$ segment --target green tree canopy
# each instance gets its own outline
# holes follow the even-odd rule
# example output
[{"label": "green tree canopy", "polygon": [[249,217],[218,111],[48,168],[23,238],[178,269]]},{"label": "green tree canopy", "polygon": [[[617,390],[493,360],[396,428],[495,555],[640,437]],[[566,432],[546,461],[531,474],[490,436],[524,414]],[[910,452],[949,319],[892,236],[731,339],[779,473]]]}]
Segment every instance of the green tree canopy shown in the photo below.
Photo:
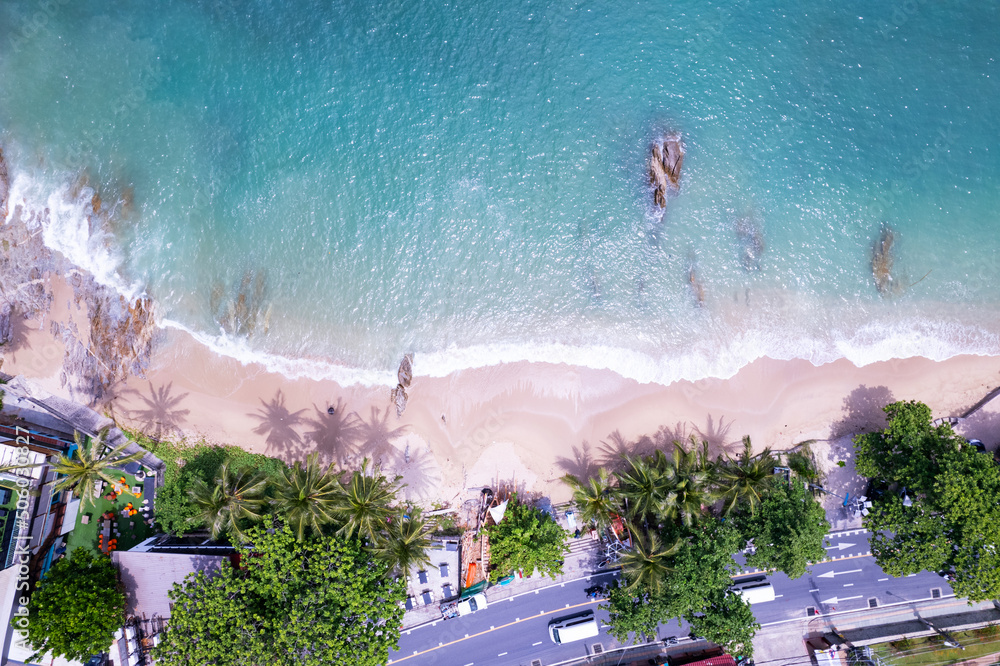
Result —
[{"label": "green tree canopy", "polygon": [[791,578],[797,578],[805,574],[808,563],[819,561],[826,557],[823,541],[830,528],[823,506],[808,492],[800,481],[794,479],[790,484],[783,481],[771,483],[771,488],[761,496],[759,508],[755,513],[744,512],[737,516],[737,522],[746,541],[752,540],[756,551],[745,559],[748,565],[765,569],[776,569],[784,572]]},{"label": "green tree canopy", "polygon": [[160,457],[166,464],[163,487],[157,489],[155,518],[160,527],[166,532],[179,536],[191,531],[205,528],[204,515],[191,498],[190,492],[197,479],[209,485],[213,484],[223,463],[229,461],[231,467],[252,468],[263,473],[270,479],[277,479],[287,467],[282,461],[259,454],[254,454],[234,446],[211,445],[203,442],[193,445],[185,445],[167,441],[155,442],[137,433],[129,433],[130,437]]},{"label": "green tree canopy", "polygon": [[516,495],[512,497],[501,523],[488,527],[491,563],[490,580],[494,582],[518,570],[523,571],[525,575],[532,575],[536,570],[553,578],[562,572],[562,561],[569,551],[565,543],[566,533],[551,516],[529,505],[521,503]]},{"label": "green tree canopy", "polygon": [[671,535],[670,544],[679,538],[681,545],[669,559],[662,581],[656,586],[635,585],[613,589],[604,608],[610,612],[610,633],[621,641],[627,641],[630,633],[654,635],[658,624],[673,618],[684,618],[696,633],[720,645],[733,654],[752,656],[752,637],[758,628],[749,606],[738,594],[730,593],[734,563],[731,555],[739,549],[742,537],[733,526],[715,519],[702,521],[692,527]]},{"label": "green tree canopy", "polygon": [[348,666],[373,666],[386,663],[389,649],[397,646],[403,610],[404,587],[402,581],[388,576],[387,566],[355,541],[332,536],[309,537],[300,542],[290,526],[273,526],[269,529],[251,528],[246,532],[247,545],[238,546],[242,567],[238,571],[226,566],[215,578],[195,573],[171,592],[173,606],[171,620],[160,644],[155,650],[155,659],[164,666]]},{"label": "green tree canopy", "polygon": [[[929,407],[919,402],[898,402],[884,407],[890,421],[884,431],[857,436],[855,440],[857,454],[856,467],[859,473],[871,478],[881,492],[872,498],[873,510],[865,519],[865,526],[873,533],[872,550],[879,565],[892,576],[908,575],[925,569],[935,571],[952,570],[955,578],[951,585],[957,595],[976,601],[1000,597],[1000,470],[990,457],[979,454],[946,424],[934,427]],[[904,506],[903,493],[910,499],[910,506]]]},{"label": "green tree canopy", "polygon": [[113,633],[124,625],[125,597],[118,582],[116,569],[108,557],[94,554],[86,549],[76,549],[71,554],[56,561],[38,584],[30,598],[26,631],[26,642],[36,653],[28,660],[34,662],[47,653],[82,662],[95,654],[104,652],[113,641]]}]

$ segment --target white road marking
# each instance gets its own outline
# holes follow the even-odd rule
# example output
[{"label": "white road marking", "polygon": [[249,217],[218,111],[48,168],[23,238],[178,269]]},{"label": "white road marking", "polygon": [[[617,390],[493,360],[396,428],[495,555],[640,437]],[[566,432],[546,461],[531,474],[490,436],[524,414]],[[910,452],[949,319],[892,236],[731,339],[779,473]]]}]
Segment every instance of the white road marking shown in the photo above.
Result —
[{"label": "white road marking", "polygon": [[819,578],[833,578],[838,575],[843,575],[853,573],[857,573],[862,572],[862,569],[858,569],[854,570],[850,570],[846,571],[838,572],[831,571],[817,576]]},{"label": "white road marking", "polygon": [[841,599],[837,597],[833,597],[833,598],[821,601],[822,604],[832,604],[834,605],[840,602],[857,599],[864,598],[861,596],[856,596],[852,597],[849,597]]},{"label": "white road marking", "polygon": [[917,576],[916,572],[915,574],[910,574],[905,577],[913,577]]},{"label": "white road marking", "polygon": [[834,546],[825,546],[824,548],[828,550],[843,550],[857,545],[853,543],[841,543]]},{"label": "white road marking", "polygon": [[775,595],[775,598],[781,598],[785,595]]},{"label": "white road marking", "polygon": [[809,592],[817,592],[819,591],[818,587],[817,589],[810,589]]},{"label": "white road marking", "polygon": [[532,644],[533,648],[535,646],[541,645],[542,643],[542,641],[538,641],[538,642]]},{"label": "white road marking", "polygon": [[500,657],[504,656],[508,654],[508,652],[498,653],[498,657]]},{"label": "white road marking", "polygon": [[887,578],[881,578],[876,582],[884,582],[890,580]]},{"label": "white road marking", "polygon": [[846,589],[846,587],[850,587],[854,585],[853,583],[848,583],[850,584],[845,584],[843,585]]}]

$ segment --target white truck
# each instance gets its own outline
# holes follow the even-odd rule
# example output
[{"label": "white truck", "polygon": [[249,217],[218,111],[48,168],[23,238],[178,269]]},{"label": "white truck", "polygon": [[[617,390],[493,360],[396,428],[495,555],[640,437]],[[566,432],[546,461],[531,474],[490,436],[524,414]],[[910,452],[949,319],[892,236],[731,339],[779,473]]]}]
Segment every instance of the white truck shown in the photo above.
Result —
[{"label": "white truck", "polygon": [[440,607],[443,619],[449,619],[461,616],[466,616],[483,609],[487,608],[486,596],[482,593],[478,593],[465,598],[450,602],[442,603]]}]

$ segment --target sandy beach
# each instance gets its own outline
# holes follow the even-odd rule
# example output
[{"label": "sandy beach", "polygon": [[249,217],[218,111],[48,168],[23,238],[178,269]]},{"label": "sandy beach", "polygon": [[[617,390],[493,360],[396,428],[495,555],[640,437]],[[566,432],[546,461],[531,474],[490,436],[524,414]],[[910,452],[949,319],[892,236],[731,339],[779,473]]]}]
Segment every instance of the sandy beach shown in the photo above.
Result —
[{"label": "sandy beach", "polygon": [[[1000,383],[1000,357],[959,356],[940,362],[915,357],[858,367],[845,360],[816,367],[804,360],[758,359],[733,377],[662,385],[637,383],[610,372],[562,365],[515,363],[458,372],[442,379],[420,376],[420,355],[414,358],[415,375],[404,414],[397,418],[388,387],[340,386],[332,382],[291,379],[213,353],[183,332],[170,329],[157,332],[147,373],[116,385],[102,408],[120,422],[158,436],[229,443],[294,461],[316,450],[324,460],[348,465],[367,455],[404,477],[408,498],[424,504],[461,502],[468,490],[501,480],[563,502],[569,494],[560,478],[567,473],[585,476],[621,452],[649,447],[650,441],[636,443],[644,434],[661,443],[695,437],[707,441],[714,454],[737,450],[743,436],[750,435],[756,448],[786,449],[806,440],[818,440],[824,465],[836,475],[838,458],[850,458],[850,435],[883,424],[881,406],[895,400],[920,400],[930,405],[936,417],[960,416]],[[52,333],[54,323],[72,321],[83,331],[87,324],[86,312],[64,280],[52,278],[53,306],[43,321],[25,320],[4,352],[3,371],[27,377],[49,391],[84,402],[89,401],[62,372],[66,345]],[[991,448],[1000,440],[1000,418],[988,410],[967,426]]]}]

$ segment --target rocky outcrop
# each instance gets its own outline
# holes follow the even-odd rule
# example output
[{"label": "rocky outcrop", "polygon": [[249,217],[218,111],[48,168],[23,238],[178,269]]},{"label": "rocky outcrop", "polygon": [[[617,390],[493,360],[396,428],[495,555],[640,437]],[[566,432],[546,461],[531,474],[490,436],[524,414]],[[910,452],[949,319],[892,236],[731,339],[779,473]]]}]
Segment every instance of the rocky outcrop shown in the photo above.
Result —
[{"label": "rocky outcrop", "polygon": [[892,271],[894,259],[893,253],[894,233],[891,227],[884,225],[880,235],[873,248],[872,259],[872,268],[875,284],[880,294],[887,295],[893,290],[894,286]]},{"label": "rocky outcrop", "polygon": [[0,303],[0,345],[4,345],[13,339],[13,324],[12,320],[13,312],[13,305],[9,302]]},{"label": "rocky outcrop", "polygon": [[398,383],[402,387],[407,388],[410,386],[412,379],[412,354],[406,354],[401,362],[397,373]]},{"label": "rocky outcrop", "polygon": [[680,133],[672,133],[661,141],[655,141],[652,146],[649,163],[649,180],[654,189],[654,201],[657,207],[665,209],[668,192],[679,190],[679,183],[685,151]]},{"label": "rocky outcrop", "polygon": [[2,149],[0,149],[0,221],[5,220],[7,213],[7,202],[9,195],[9,176],[7,166]]},{"label": "rocky outcrop", "polygon": [[761,227],[751,217],[740,217],[735,224],[735,230],[740,243],[740,260],[745,270],[750,271],[759,270],[761,258],[765,249],[765,243]]},{"label": "rocky outcrop", "polygon": [[405,390],[412,383],[412,354],[406,354],[401,362],[397,374],[398,383],[391,393],[391,401],[396,406],[397,416],[401,416],[406,406],[408,396]]}]

